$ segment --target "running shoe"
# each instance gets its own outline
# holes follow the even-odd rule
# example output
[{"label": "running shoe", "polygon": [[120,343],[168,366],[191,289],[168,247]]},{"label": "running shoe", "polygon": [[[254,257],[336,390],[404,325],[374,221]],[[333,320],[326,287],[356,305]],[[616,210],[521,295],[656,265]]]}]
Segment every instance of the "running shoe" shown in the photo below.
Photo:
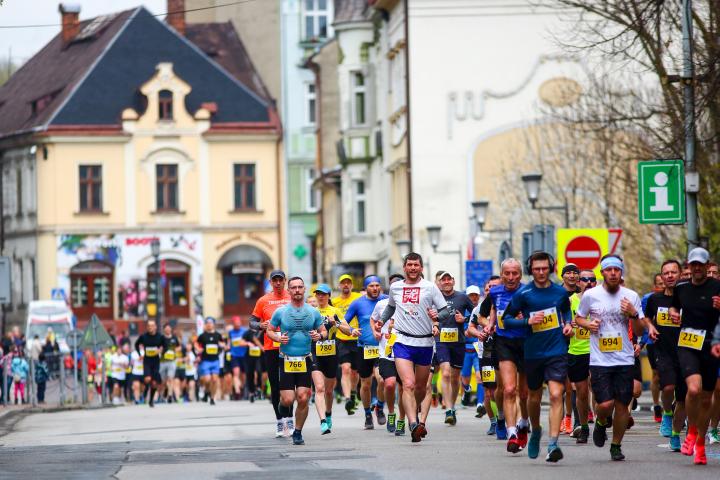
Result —
[{"label": "running shoe", "polygon": [[305,443],[302,434],[299,430],[295,430],[297,431],[293,431],[292,436],[294,446],[295,445],[304,445]]},{"label": "running shoe", "polygon": [[718,443],[720,443],[720,435],[717,427],[709,430],[707,436],[708,440],[711,445]]},{"label": "running shoe", "polygon": [[331,429],[332,429],[332,417],[329,415],[327,415],[326,418],[326,423],[328,424],[328,428]]},{"label": "running shoe", "polygon": [[576,444],[587,444],[588,442],[590,432],[589,431],[589,426],[585,425],[586,426],[580,426],[580,431],[577,436],[576,439]]},{"label": "running shoe", "polygon": [[498,419],[496,427],[496,436],[498,440],[507,440],[508,438],[508,434],[506,426],[505,421],[504,419]]},{"label": "running shoe", "polygon": [[538,457],[539,453],[540,446],[540,442],[542,435],[542,427],[537,429],[533,429],[528,444],[528,458],[534,459]]},{"label": "running shoe", "polygon": [[385,425],[387,420],[383,410],[383,408],[376,406],[375,409],[376,417],[378,425]]},{"label": "running shoe", "polygon": [[660,423],[663,419],[664,416],[663,413],[662,407],[659,405],[654,405],[653,410],[654,416],[654,420],[656,423]]},{"label": "running shoe", "polygon": [[456,420],[456,415],[454,410],[447,410],[446,412],[445,419],[445,423],[452,426],[456,425],[457,419]]},{"label": "running shoe", "polygon": [[294,422],[292,418],[287,418],[286,421],[286,426],[287,432],[285,436],[287,437],[291,436],[294,432],[295,430],[294,426]]},{"label": "running shoe", "polygon": [[282,420],[278,420],[277,423],[276,438],[280,438],[284,436],[285,428],[284,423]]},{"label": "running shoe", "polygon": [[593,442],[596,447],[603,447],[607,439],[607,429],[605,425],[601,425],[598,423],[596,423],[593,432]]},{"label": "running shoe", "polygon": [[564,416],[561,424],[560,433],[569,434],[573,431],[572,424],[572,420],[571,416]]},{"label": "running shoe", "polygon": [[681,450],[681,445],[680,436],[678,435],[671,435],[669,443],[669,447],[671,451],[676,452],[680,452]]},{"label": "running shoe", "polygon": [[462,397],[461,404],[464,406],[471,406],[472,402],[472,393],[471,391],[467,391],[465,392],[464,392]]},{"label": "running shoe", "polygon": [[320,427],[321,433],[321,435],[323,435],[331,433],[331,431],[327,423],[327,421],[321,421]]},{"label": "running shoe", "polygon": [[497,422],[491,422],[490,427],[486,433],[489,436],[496,435],[496,432]]},{"label": "running shoe", "polygon": [[215,406],[215,402],[214,398],[210,398],[210,402],[209,402],[211,406]]},{"label": "running shoe", "polygon": [[557,444],[553,444],[548,446],[548,452],[546,456],[546,462],[556,463],[564,457],[561,449]]},{"label": "running shoe", "polygon": [[517,432],[517,437],[518,443],[521,449],[525,449],[527,447],[528,439],[529,428],[527,427],[518,427]]},{"label": "running shoe", "polygon": [[481,403],[482,404],[478,404],[476,408],[476,413],[475,417],[478,418],[482,418],[487,412],[487,411],[484,405]]},{"label": "running shoe", "polygon": [[573,429],[569,436],[572,438],[578,438],[580,433],[581,427],[580,425],[576,425]]},{"label": "running shoe", "polygon": [[395,431],[395,436],[404,436],[405,434],[405,421],[403,420],[398,420],[397,423]]},{"label": "running shoe", "polygon": [[507,452],[515,454],[518,453],[521,449],[520,444],[516,435],[512,434],[509,439],[507,443],[506,448]]},{"label": "running shoe", "polygon": [[615,461],[621,461],[625,460],[625,457],[621,450],[621,445],[611,444],[610,451],[610,455],[612,460]]},{"label": "running shoe", "polygon": [[589,424],[593,424],[594,422],[594,414],[592,410],[591,409],[588,413],[588,422]]},{"label": "running shoe", "polygon": [[389,433],[394,433],[396,430],[396,414],[394,413],[389,413],[387,417],[387,421],[386,428]]},{"label": "running shoe", "polygon": [[372,418],[372,414],[366,414],[365,419],[364,429],[366,430],[370,430],[374,429],[373,419]]},{"label": "running shoe", "polygon": [[632,411],[640,411],[641,407],[640,407],[636,398],[634,398],[632,402]]},{"label": "running shoe", "polygon": [[688,456],[692,456],[694,452],[697,437],[694,435],[690,435],[688,434],[681,448],[681,454]]},{"label": "running shoe", "polygon": [[707,461],[705,449],[705,444],[700,445],[696,444],[695,447],[695,452],[694,465],[706,465]]},{"label": "running shoe", "polygon": [[671,437],[672,433],[672,428],[673,416],[671,415],[662,414],[661,423],[659,431],[660,435],[667,438]]},{"label": "running shoe", "polygon": [[423,427],[422,428],[421,434],[422,438],[425,438],[427,435],[428,434],[426,426],[424,422],[419,422],[419,426]]},{"label": "running shoe", "polygon": [[355,404],[354,400],[350,399],[347,399],[345,403],[345,408],[347,412],[348,415],[353,415],[355,412]]},{"label": "running shoe", "polygon": [[414,443],[420,442],[422,438],[422,428],[421,424],[415,423],[410,425],[411,440]]}]

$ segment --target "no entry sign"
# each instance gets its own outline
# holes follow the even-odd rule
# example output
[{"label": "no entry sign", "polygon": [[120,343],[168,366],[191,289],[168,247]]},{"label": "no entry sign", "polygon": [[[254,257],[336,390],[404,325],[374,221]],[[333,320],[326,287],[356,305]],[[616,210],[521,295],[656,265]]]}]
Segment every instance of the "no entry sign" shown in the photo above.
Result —
[{"label": "no entry sign", "polygon": [[581,236],[573,239],[567,244],[565,252],[565,259],[567,263],[574,263],[581,269],[594,269],[598,264],[603,254],[599,242],[593,238],[588,236]]},{"label": "no entry sign", "polygon": [[557,271],[559,275],[566,263],[574,263],[581,269],[590,269],[595,271],[596,275],[600,275],[599,267],[600,259],[603,255],[615,252],[618,247],[622,233],[621,229],[559,229],[557,233]]}]

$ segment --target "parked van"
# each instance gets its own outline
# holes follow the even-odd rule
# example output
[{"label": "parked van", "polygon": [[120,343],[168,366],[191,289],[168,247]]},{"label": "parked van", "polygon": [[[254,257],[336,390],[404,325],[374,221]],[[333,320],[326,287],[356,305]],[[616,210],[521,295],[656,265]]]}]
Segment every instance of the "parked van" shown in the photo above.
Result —
[{"label": "parked van", "polygon": [[73,328],[72,319],[73,315],[72,310],[68,307],[64,301],[49,300],[47,301],[33,301],[29,304],[27,323],[25,331],[26,338],[29,342],[36,335],[44,342],[50,328],[55,336],[60,349],[64,353],[68,353],[70,350],[67,343],[67,335]]}]

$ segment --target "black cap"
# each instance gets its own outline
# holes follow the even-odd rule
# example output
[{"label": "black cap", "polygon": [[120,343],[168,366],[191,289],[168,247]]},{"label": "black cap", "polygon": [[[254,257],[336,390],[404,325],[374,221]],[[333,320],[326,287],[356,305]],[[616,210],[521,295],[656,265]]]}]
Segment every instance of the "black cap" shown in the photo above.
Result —
[{"label": "black cap", "polygon": [[561,276],[569,272],[573,272],[579,274],[580,272],[578,266],[572,263],[568,263],[563,267],[562,271]]},{"label": "black cap", "polygon": [[284,271],[280,270],[274,270],[270,273],[270,277],[268,278],[272,279],[276,277],[280,277],[284,279],[286,279],[286,275]]}]

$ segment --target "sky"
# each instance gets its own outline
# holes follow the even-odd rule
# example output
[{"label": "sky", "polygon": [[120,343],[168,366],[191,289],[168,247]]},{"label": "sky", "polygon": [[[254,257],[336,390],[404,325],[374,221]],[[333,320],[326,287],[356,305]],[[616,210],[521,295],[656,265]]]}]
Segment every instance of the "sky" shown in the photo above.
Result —
[{"label": "sky", "polygon": [[[6,60],[10,55],[16,64],[24,63],[38,51],[60,31],[60,14],[58,10],[59,0],[4,0],[0,10],[0,26],[29,25],[54,25],[49,27],[15,28],[0,28],[0,58]],[[64,3],[81,4],[80,19],[82,20],[104,14],[130,9],[143,4],[152,14],[162,14],[166,12],[166,0],[71,0]]]}]

